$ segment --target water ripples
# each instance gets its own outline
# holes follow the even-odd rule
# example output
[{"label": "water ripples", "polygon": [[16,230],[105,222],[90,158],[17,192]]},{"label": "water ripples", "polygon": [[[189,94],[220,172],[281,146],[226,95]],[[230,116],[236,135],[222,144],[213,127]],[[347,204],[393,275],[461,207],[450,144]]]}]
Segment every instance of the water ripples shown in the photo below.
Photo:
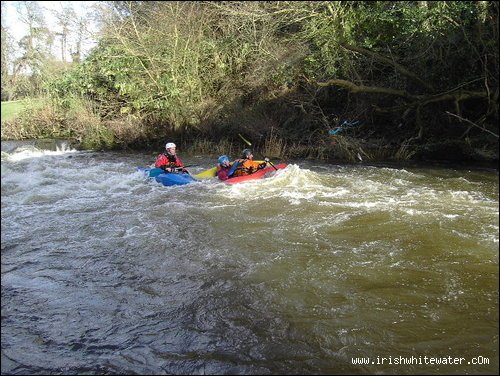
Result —
[{"label": "water ripples", "polygon": [[[266,179],[229,186],[215,180],[171,188],[144,179],[134,168],[148,163],[146,154],[31,151],[2,155],[2,374],[100,374],[104,373],[179,374],[287,374],[440,373],[444,371],[417,364],[406,368],[394,365],[358,366],[351,363],[351,357],[413,356],[488,356],[490,365],[447,367],[445,373],[493,373],[498,371],[498,172],[462,171],[439,169],[339,166],[300,161]],[[211,167],[204,157],[184,157],[186,163],[199,163],[192,173]]]}]

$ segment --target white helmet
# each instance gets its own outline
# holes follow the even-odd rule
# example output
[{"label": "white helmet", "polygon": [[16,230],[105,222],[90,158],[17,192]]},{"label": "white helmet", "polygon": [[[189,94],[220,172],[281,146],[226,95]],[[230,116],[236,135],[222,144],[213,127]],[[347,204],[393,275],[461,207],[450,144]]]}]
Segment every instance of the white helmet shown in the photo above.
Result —
[{"label": "white helmet", "polygon": [[167,149],[172,148],[176,148],[176,145],[174,143],[170,142],[166,144],[165,147]]}]

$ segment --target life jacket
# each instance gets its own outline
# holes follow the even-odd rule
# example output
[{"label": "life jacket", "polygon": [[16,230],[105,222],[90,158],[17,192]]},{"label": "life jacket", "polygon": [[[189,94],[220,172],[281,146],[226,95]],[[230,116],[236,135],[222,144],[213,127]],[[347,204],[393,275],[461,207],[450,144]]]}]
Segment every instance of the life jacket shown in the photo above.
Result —
[{"label": "life jacket", "polygon": [[155,163],[155,167],[157,168],[161,168],[166,169],[164,168],[182,167],[183,165],[182,161],[175,155],[176,156],[167,154],[169,153],[164,152],[158,156]]},{"label": "life jacket", "polygon": [[261,164],[252,160],[245,160],[245,161],[239,164],[235,171],[233,175],[234,177],[241,176],[249,175],[255,172],[259,169],[260,165]]}]

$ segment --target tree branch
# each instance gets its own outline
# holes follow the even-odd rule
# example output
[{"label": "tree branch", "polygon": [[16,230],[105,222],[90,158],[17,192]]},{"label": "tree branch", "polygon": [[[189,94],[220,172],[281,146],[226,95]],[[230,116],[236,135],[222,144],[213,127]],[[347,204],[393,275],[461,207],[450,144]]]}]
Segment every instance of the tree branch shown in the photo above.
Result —
[{"label": "tree branch", "polygon": [[418,99],[420,96],[415,96],[408,93],[406,91],[387,88],[361,85],[357,85],[349,81],[340,79],[332,79],[325,82],[317,82],[318,86],[324,87],[333,85],[334,86],[344,87],[353,93],[366,93],[381,94],[385,94],[402,97],[408,99]]},{"label": "tree branch", "polygon": [[392,60],[388,58],[371,51],[365,49],[361,47],[352,46],[344,43],[339,44],[346,49],[363,54],[363,55],[371,57],[376,60],[383,63],[393,66],[398,72],[408,77],[417,82],[422,86],[428,90],[433,92],[433,87],[429,84],[424,81],[419,77],[415,74],[411,72],[401,65]]},{"label": "tree branch", "polygon": [[443,94],[429,95],[414,95],[402,90],[398,90],[389,88],[359,85],[349,81],[340,79],[332,79],[325,82],[318,82],[317,85],[322,87],[331,86],[331,85],[345,88],[354,93],[384,94],[401,97],[413,102],[408,105],[424,105],[435,102],[448,101],[461,101],[474,98],[487,98],[488,96],[485,91],[471,91],[459,90],[454,93],[447,92]]},{"label": "tree branch", "polygon": [[491,131],[483,127],[482,127],[475,123],[469,120],[455,114],[445,111],[445,113],[449,115],[457,118],[462,121],[464,121],[469,124],[478,128],[485,132],[489,133],[497,138],[500,136]]}]

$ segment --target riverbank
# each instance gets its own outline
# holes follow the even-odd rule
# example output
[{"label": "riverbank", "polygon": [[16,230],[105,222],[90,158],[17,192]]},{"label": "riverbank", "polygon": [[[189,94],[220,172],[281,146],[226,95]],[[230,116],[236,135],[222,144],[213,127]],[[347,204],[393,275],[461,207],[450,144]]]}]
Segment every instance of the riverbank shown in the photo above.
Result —
[{"label": "riverbank", "polygon": [[[498,141],[491,135],[483,133],[465,138],[450,139],[446,137],[414,140],[392,134],[389,129],[382,128],[375,134],[370,133],[371,125],[333,134],[326,129],[304,138],[297,138],[295,133],[286,132],[278,127],[272,127],[264,133],[250,127],[245,133],[238,124],[225,129],[221,124],[213,124],[208,128],[191,131],[183,130],[174,131],[154,125],[148,125],[132,117],[104,121],[84,102],[74,102],[72,111],[63,114],[50,100],[33,99],[12,103],[2,103],[2,112],[5,105],[16,105],[17,109],[11,106],[7,120],[2,119],[2,141],[41,139],[67,139],[73,148],[83,150],[145,150],[162,151],[166,138],[178,144],[180,150],[194,154],[227,154],[234,158],[238,157],[242,149],[248,145],[240,138],[240,133],[250,140],[253,148],[267,157],[285,159],[308,159],[330,161],[345,163],[384,163],[389,162],[404,163],[408,162],[457,164],[498,166]],[[20,103],[25,111],[21,112]]]},{"label": "riverbank", "polygon": [[[288,156],[284,157],[276,156],[271,156],[274,161],[281,160],[286,162],[303,160],[314,161],[318,163],[327,165],[332,164],[357,165],[370,166],[384,168],[422,168],[468,170],[499,170],[497,161],[460,161],[418,160],[394,160],[376,161],[363,159],[361,160],[348,161],[331,158],[306,158]],[[79,147],[70,140],[60,139],[40,139],[36,140],[15,140],[1,141],[1,151],[7,153],[11,154],[17,151],[27,149],[33,149],[55,151],[62,151],[72,149],[79,150]],[[205,143],[201,146],[195,143],[190,145],[179,147],[179,154],[183,156],[197,156],[202,155],[215,162],[218,156],[222,154],[228,154],[233,158],[237,158],[239,154],[239,149],[234,146],[223,144],[212,148]],[[144,148],[143,151],[150,155],[153,161],[156,155],[162,151],[162,146],[155,148]],[[114,152],[127,154],[141,150],[114,150]]]}]

